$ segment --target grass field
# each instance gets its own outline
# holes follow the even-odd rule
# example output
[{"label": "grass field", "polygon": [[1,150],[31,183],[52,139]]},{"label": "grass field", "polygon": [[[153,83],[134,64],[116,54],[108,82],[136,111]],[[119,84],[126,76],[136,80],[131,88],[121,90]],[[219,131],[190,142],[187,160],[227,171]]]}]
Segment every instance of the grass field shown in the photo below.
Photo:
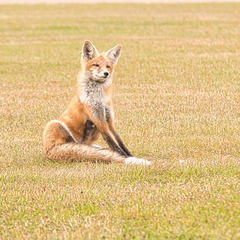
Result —
[{"label": "grass field", "polygon": [[[240,239],[240,77],[240,4],[165,4],[161,5],[60,5],[46,6],[42,5],[28,6],[18,5],[0,6],[0,157],[0,239]],[[145,158],[152,161],[152,165],[147,167],[78,163],[55,163],[45,158],[42,148],[41,134],[47,121],[58,117],[76,91],[76,78],[80,65],[80,52],[84,39],[90,39],[99,50],[106,50],[119,43],[123,45],[123,52],[115,73],[114,101],[115,105],[116,128],[126,144],[135,156]],[[106,145],[101,139],[99,145]]]}]

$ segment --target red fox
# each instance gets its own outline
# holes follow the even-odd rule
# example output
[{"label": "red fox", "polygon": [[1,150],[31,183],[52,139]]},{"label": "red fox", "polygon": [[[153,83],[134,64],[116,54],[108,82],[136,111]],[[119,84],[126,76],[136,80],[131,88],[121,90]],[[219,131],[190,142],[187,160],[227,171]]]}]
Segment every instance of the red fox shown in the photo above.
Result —
[{"label": "red fox", "polygon": [[[99,54],[92,42],[85,40],[82,50],[81,64],[82,68],[78,78],[78,82],[77,95],[71,101],[67,108],[57,120],[50,121],[47,125],[43,133],[43,140],[44,150],[48,158],[57,161],[88,161],[95,162],[118,163],[145,165],[150,165],[149,161],[133,157],[125,145],[116,131],[114,125],[114,117],[112,101],[111,97],[112,93],[112,78],[114,70],[121,53],[121,45],[117,45],[105,53]],[[100,136],[100,134],[112,150],[106,149],[92,145]]]}]

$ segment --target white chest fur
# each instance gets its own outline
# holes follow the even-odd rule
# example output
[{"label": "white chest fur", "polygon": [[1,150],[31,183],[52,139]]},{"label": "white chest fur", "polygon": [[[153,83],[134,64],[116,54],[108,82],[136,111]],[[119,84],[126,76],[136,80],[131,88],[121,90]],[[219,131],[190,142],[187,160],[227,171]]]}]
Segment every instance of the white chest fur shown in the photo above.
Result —
[{"label": "white chest fur", "polygon": [[104,89],[110,86],[112,82],[112,79],[108,79],[103,83],[99,83],[95,81],[87,79],[81,79],[80,85],[81,83],[80,101],[92,107],[92,113],[95,118],[100,121],[107,121],[111,118],[113,117],[113,113],[111,109],[109,107],[107,103],[110,101],[110,97],[109,97],[105,94]]}]

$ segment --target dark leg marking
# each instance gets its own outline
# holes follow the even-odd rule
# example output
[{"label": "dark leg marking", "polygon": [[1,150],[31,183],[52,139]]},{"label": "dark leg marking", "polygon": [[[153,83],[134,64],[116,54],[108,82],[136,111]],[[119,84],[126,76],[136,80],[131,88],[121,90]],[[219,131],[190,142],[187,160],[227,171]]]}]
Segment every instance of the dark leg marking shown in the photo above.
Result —
[{"label": "dark leg marking", "polygon": [[95,125],[91,120],[87,120],[85,124],[84,130],[83,133],[82,141],[83,143],[87,140],[91,133],[92,132],[94,131],[95,133],[96,129]]},{"label": "dark leg marking", "polygon": [[127,155],[115,142],[109,135],[102,133],[102,135],[104,139],[108,144],[110,148],[114,151],[119,153],[121,155],[126,157]]},{"label": "dark leg marking", "polygon": [[63,135],[63,137],[66,141],[67,142],[75,142],[75,140],[73,138],[65,128],[61,125],[59,125],[59,129]]},{"label": "dark leg marking", "polygon": [[94,139],[97,132],[97,128],[95,127],[94,127],[91,132],[91,140]]},{"label": "dark leg marking", "polygon": [[112,131],[118,143],[121,148],[126,154],[127,156],[132,157],[132,155],[128,149],[125,145],[116,131]]}]

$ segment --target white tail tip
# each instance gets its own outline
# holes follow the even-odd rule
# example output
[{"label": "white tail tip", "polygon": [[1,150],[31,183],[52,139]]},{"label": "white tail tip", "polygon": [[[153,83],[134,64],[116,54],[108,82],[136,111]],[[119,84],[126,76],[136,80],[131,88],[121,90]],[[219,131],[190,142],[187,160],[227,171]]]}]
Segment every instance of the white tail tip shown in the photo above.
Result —
[{"label": "white tail tip", "polygon": [[149,165],[152,163],[149,161],[144,159],[140,159],[133,157],[129,157],[125,160],[125,164],[140,165]]}]

